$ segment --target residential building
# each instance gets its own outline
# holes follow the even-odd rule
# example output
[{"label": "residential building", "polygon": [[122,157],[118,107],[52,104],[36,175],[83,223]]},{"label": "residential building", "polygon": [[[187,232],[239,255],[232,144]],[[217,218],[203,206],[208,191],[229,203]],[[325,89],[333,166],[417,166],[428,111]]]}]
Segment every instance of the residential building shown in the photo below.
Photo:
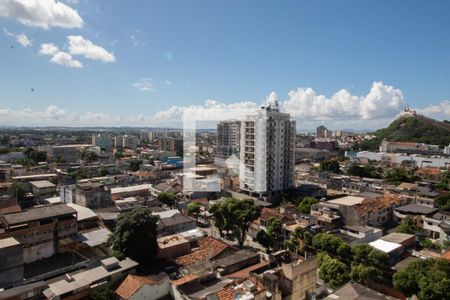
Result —
[{"label": "residential building", "polygon": [[240,159],[240,188],[243,190],[261,197],[272,196],[279,194],[284,190],[294,187],[295,147],[295,140],[296,130],[295,121],[291,120],[290,115],[279,111],[278,102],[268,102],[266,107],[262,107],[253,114],[247,114],[241,124]]},{"label": "residential building", "polygon": [[439,148],[439,145],[429,145],[421,143],[410,142],[406,142],[388,141],[385,138],[380,145],[380,152],[399,153],[413,154],[436,155],[442,154],[442,152]]},{"label": "residential building", "polygon": [[124,148],[128,148],[134,150],[136,150],[138,143],[138,139],[136,136],[130,135],[125,135],[121,138],[123,139],[122,146]]},{"label": "residential building", "polygon": [[190,253],[191,249],[191,245],[190,241],[186,238],[179,234],[172,235],[161,237],[157,239],[158,248],[158,252],[157,257],[160,258],[173,258],[185,255]]},{"label": "residential building", "polygon": [[216,156],[226,159],[232,155],[239,157],[240,140],[241,130],[241,122],[237,120],[230,120],[226,121],[222,121],[217,124],[217,141]]},{"label": "residential building", "polygon": [[112,257],[101,260],[101,265],[72,275],[68,275],[63,279],[50,283],[47,289],[43,293],[47,299],[61,300],[59,299],[85,299],[92,293],[110,286],[120,280],[125,275],[129,273],[133,273],[138,265],[138,263],[129,258],[126,258],[120,261],[116,257]]},{"label": "residential building", "polygon": [[[399,223],[409,215],[414,221],[416,225],[419,229],[424,229],[424,224],[426,216],[427,217],[431,218],[433,214],[434,214],[439,210],[436,208],[412,203],[402,206],[398,207],[394,209],[394,219]],[[425,227],[432,231],[430,227],[434,226],[426,224]]]},{"label": "residential building", "polygon": [[317,278],[317,264],[316,257],[306,258],[298,258],[289,262],[282,262],[280,267],[275,267],[274,269],[264,270],[264,269],[251,272],[250,274],[250,278],[255,280],[258,284],[263,285],[266,291],[266,295],[270,294],[271,299],[301,300],[306,299],[311,299],[315,293]]},{"label": "residential building", "polygon": [[95,146],[100,147],[102,151],[108,152],[112,152],[113,148],[113,140],[111,136],[103,134],[92,135],[92,145]]},{"label": "residential building", "polygon": [[79,205],[94,209],[109,207],[113,205],[111,194],[111,190],[102,183],[96,182],[87,182],[83,183],[77,183],[76,190],[75,203]]},{"label": "residential building", "polygon": [[67,243],[69,238],[78,232],[76,211],[64,204],[53,205],[31,208],[27,210],[18,212],[0,215],[3,233],[0,233],[0,238],[13,237],[23,245],[24,249],[24,262],[29,263],[44,258],[52,256],[56,253],[69,251],[70,243]]},{"label": "residential building", "polygon": [[344,226],[336,235],[346,242],[352,246],[358,244],[368,243],[376,240],[382,237],[382,230],[374,227],[366,226]]},{"label": "residential building", "polygon": [[47,198],[54,197],[56,194],[56,185],[49,181],[45,180],[41,180],[37,181],[31,181],[30,183],[32,188],[32,192],[34,196],[35,200],[40,201]]},{"label": "residential building", "polygon": [[91,146],[90,144],[69,144],[71,145],[52,146],[50,154],[54,161],[64,163],[70,163],[78,161],[80,153],[82,150]]},{"label": "residential building", "polygon": [[338,299],[353,300],[396,300],[397,298],[392,297],[374,290],[366,286],[364,286],[356,282],[351,281],[336,290],[325,298],[323,300],[334,300]]},{"label": "residential building", "polygon": [[23,279],[23,270],[24,256],[23,247],[13,236],[8,238],[0,239],[0,288],[8,288],[18,284],[22,283]]},{"label": "residential building", "polygon": [[170,290],[170,281],[169,277],[166,273],[162,272],[158,275],[144,276],[140,276],[129,274],[116,290],[115,292],[119,299],[126,300],[139,300],[160,299],[169,294]]},{"label": "residential building", "polygon": [[133,186],[121,187],[111,188],[111,195],[116,196],[124,197],[139,196],[149,196],[150,194],[150,189],[152,188],[152,184],[143,184],[139,185],[135,185]]},{"label": "residential building", "polygon": [[331,204],[338,205],[340,214],[341,214],[346,225],[359,225],[380,226],[393,219],[393,209],[397,208],[402,205],[406,204],[407,200],[400,197],[398,195],[388,194],[383,195],[373,194],[373,196],[369,195],[368,197],[352,196],[348,196],[328,201],[326,203]]}]

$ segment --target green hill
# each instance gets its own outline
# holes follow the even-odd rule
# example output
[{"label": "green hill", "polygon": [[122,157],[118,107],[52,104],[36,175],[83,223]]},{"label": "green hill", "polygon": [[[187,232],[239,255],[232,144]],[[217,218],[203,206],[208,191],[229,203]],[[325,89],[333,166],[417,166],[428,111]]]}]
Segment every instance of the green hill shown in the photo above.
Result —
[{"label": "green hill", "polygon": [[442,147],[449,145],[450,141],[450,121],[439,121],[428,118],[422,115],[405,115],[407,116],[402,116],[394,121],[386,128],[380,129],[374,132],[374,134],[377,138],[362,144],[361,149],[372,150],[376,150],[384,138],[390,141],[396,141],[413,142],[439,145]]}]

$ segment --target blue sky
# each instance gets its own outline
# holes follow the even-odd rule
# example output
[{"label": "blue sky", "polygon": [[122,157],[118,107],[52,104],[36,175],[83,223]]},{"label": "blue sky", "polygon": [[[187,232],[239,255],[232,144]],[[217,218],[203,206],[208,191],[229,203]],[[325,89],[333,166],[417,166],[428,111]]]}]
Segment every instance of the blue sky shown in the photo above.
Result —
[{"label": "blue sky", "polygon": [[227,105],[245,102],[260,104],[270,95],[278,98],[284,109],[298,119],[301,127],[310,128],[322,123],[333,128],[374,128],[388,124],[407,104],[422,113],[442,120],[450,116],[450,58],[450,1],[219,1],[200,0],[182,1],[157,1],[69,0],[58,3],[53,0],[27,0],[37,7],[24,7],[25,0],[4,0],[0,5],[0,83],[0,125],[155,125],[179,118],[180,108],[190,106]]}]

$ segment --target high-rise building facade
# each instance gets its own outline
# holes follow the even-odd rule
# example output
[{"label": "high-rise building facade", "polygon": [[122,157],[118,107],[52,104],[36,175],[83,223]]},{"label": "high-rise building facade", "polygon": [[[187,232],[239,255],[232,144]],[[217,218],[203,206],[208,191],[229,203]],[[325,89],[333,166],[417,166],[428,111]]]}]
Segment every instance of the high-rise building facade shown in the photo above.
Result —
[{"label": "high-rise building facade", "polygon": [[240,138],[240,134],[241,122],[237,120],[230,120],[228,121],[222,121],[217,124],[217,128],[218,140],[216,151],[216,156],[224,158],[227,158],[234,154],[239,157]]},{"label": "high-rise building facade", "polygon": [[294,187],[295,147],[296,124],[294,120],[291,120],[290,115],[279,111],[278,103],[276,101],[270,103],[255,112],[246,116],[241,124],[240,155],[240,188],[246,191],[262,196],[272,196],[280,193],[282,191]]}]

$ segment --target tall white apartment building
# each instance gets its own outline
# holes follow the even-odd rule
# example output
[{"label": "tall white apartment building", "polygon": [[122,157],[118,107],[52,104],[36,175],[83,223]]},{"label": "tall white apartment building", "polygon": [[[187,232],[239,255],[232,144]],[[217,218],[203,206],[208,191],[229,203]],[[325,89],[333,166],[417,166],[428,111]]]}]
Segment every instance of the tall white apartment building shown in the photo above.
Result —
[{"label": "tall white apartment building", "polygon": [[278,195],[283,190],[294,187],[295,147],[296,123],[291,119],[289,114],[280,112],[277,101],[271,101],[265,106],[258,110],[253,114],[246,115],[241,124],[240,155],[241,164],[239,169],[240,177],[240,188],[252,194],[255,194],[261,197]]},{"label": "tall white apartment building", "polygon": [[221,157],[226,159],[227,158],[234,154],[239,158],[240,137],[241,125],[241,121],[237,120],[228,120],[226,121],[222,121],[217,124],[217,132],[218,136],[217,143],[216,156]]}]

